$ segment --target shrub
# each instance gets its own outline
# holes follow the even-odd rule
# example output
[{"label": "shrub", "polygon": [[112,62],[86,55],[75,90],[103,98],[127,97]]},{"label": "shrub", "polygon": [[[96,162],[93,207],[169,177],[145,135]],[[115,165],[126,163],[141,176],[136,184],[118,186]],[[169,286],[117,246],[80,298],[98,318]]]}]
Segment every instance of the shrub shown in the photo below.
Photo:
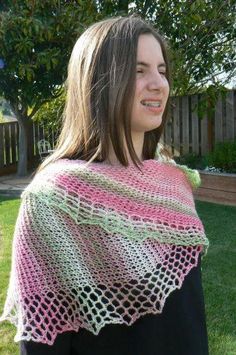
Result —
[{"label": "shrub", "polygon": [[209,166],[213,166],[216,168],[223,169],[223,171],[231,173],[236,173],[236,141],[229,141],[225,142],[217,143],[213,151],[207,155],[206,159]]},{"label": "shrub", "polygon": [[175,161],[179,164],[188,166],[190,168],[194,169],[198,169],[202,170],[207,166],[207,162],[205,157],[200,156],[194,153],[188,153],[190,154],[186,154],[179,157],[175,157]]}]

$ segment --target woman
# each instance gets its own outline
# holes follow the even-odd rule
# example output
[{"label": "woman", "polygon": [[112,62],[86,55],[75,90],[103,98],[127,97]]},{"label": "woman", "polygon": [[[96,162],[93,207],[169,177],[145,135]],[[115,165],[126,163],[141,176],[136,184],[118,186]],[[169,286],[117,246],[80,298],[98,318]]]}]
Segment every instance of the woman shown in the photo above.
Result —
[{"label": "woman", "polygon": [[207,248],[208,242],[195,208],[191,189],[199,184],[197,173],[186,168],[177,166],[173,161],[158,151],[158,145],[167,117],[167,106],[170,88],[169,65],[164,41],[154,29],[137,16],[113,18],[95,24],[85,31],[75,44],[68,67],[67,96],[63,126],[56,151],[43,163],[33,181],[24,193],[15,232],[11,280],[4,312],[2,319],[8,319],[17,325],[16,341],[20,341],[21,354],[34,355],[59,354],[100,355],[203,355],[208,354],[208,350],[200,267],[201,255]]}]

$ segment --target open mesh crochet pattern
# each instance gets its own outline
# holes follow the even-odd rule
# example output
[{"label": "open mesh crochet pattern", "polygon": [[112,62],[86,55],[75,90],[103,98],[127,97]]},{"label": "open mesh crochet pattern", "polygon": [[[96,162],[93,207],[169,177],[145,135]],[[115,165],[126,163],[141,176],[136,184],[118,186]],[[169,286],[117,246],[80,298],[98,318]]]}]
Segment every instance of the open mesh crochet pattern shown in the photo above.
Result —
[{"label": "open mesh crochet pattern", "polygon": [[197,265],[199,254],[206,252],[208,245],[203,226],[196,212],[192,192],[197,180],[196,172],[168,163],[151,160],[144,161],[141,173],[136,167],[111,166],[101,163],[92,163],[87,167],[84,162],[62,159],[49,166],[37,175],[23,194],[21,206],[16,226],[13,245],[13,259],[10,283],[4,311],[1,320],[8,319],[17,326],[16,340],[31,340],[52,345],[58,333],[84,328],[96,334],[108,323],[117,323],[130,325],[142,315],[161,313],[168,295],[177,288],[181,288],[185,277],[193,267]]}]

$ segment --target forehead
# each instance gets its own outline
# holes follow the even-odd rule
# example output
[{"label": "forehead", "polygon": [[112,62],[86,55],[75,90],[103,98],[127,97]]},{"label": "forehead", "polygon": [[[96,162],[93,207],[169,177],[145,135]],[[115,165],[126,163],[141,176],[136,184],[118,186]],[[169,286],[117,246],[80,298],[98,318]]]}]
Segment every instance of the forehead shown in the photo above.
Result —
[{"label": "forehead", "polygon": [[160,45],[156,38],[151,34],[145,34],[140,36],[138,40],[137,55],[137,61],[140,62],[140,61],[145,62],[151,62],[155,61],[156,62],[160,62],[158,61],[164,62],[164,60],[162,50]]}]

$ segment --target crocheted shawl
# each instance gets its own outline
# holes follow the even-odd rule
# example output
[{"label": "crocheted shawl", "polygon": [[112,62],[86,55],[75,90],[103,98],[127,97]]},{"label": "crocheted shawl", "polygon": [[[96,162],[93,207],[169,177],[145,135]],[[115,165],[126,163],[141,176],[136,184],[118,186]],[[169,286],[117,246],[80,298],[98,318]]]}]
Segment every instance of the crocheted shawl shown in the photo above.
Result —
[{"label": "crocheted shawl", "polygon": [[47,167],[38,174],[22,195],[22,201],[16,225],[13,246],[12,268],[7,298],[1,321],[7,319],[17,326],[15,341],[30,340],[51,345],[59,333],[71,330],[78,331],[83,327],[96,335],[107,323],[132,325],[142,315],[161,313],[168,295],[176,289],[180,289],[186,276],[193,267],[197,265],[199,254],[207,250],[208,243],[203,226],[196,212],[191,189],[199,184],[199,174],[187,168],[151,159],[144,161],[140,171],[133,165],[126,167],[94,162],[87,166],[85,162],[62,159]]}]

